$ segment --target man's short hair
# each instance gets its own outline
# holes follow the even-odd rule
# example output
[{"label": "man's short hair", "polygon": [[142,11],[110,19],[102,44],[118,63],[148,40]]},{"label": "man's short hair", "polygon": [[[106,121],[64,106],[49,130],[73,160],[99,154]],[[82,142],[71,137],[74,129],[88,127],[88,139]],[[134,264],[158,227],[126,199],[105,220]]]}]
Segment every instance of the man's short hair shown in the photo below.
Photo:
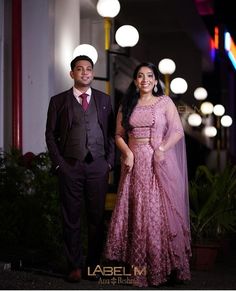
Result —
[{"label": "man's short hair", "polygon": [[88,56],[84,55],[80,55],[76,57],[71,61],[70,67],[71,65],[71,68],[72,72],[75,67],[77,62],[81,60],[85,60],[90,62],[93,69],[94,65],[94,64],[92,60]]}]

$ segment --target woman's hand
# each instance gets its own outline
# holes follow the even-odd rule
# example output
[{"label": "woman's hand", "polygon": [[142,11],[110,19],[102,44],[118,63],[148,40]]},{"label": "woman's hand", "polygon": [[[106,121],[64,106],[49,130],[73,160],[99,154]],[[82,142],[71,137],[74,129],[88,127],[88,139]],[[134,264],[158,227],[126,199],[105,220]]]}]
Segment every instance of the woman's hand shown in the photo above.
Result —
[{"label": "woman's hand", "polygon": [[134,164],[134,156],[132,151],[130,151],[126,154],[123,154],[121,158],[122,161],[126,168],[127,168],[128,172],[131,172]]},{"label": "woman's hand", "polygon": [[155,150],[154,155],[154,157],[155,161],[160,162],[165,160],[165,152],[163,147],[161,146],[160,146]]}]

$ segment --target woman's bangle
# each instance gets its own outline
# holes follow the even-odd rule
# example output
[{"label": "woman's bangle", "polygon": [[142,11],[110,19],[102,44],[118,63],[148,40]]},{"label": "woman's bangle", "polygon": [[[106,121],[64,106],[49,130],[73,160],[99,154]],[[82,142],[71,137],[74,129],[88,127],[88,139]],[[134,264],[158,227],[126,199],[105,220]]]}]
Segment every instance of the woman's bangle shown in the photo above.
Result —
[{"label": "woman's bangle", "polygon": [[161,146],[158,147],[159,151],[164,152],[165,151],[163,147],[164,146],[159,145]]}]

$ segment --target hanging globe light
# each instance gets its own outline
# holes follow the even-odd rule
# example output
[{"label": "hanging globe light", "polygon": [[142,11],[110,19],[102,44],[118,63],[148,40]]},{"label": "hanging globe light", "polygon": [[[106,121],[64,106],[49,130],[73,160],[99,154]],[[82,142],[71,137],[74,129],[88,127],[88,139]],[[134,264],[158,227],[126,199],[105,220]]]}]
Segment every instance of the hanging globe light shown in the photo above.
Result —
[{"label": "hanging globe light", "polygon": [[115,36],[116,42],[122,47],[132,47],[136,45],[139,39],[139,34],[137,30],[134,26],[128,25],[123,25],[116,31]]},{"label": "hanging globe light", "polygon": [[176,78],[171,81],[170,86],[171,91],[175,93],[176,94],[184,94],[187,90],[188,86],[186,81],[182,78]]},{"label": "hanging globe light", "polygon": [[74,58],[81,55],[85,55],[89,57],[93,62],[94,65],[97,62],[98,56],[97,50],[91,45],[87,44],[82,44],[78,46],[77,46],[74,51],[73,54],[73,58]]},{"label": "hanging globe light", "polygon": [[200,109],[203,114],[207,115],[212,113],[213,111],[214,106],[213,105],[211,102],[203,102],[201,105]]},{"label": "hanging globe light", "polygon": [[213,113],[217,116],[221,116],[225,113],[225,109],[223,105],[219,104],[215,105],[213,109]]},{"label": "hanging globe light", "polygon": [[207,98],[208,94],[206,89],[202,87],[197,87],[199,88],[196,88],[194,92],[194,96],[196,100],[205,100]]},{"label": "hanging globe light", "polygon": [[228,115],[224,115],[221,119],[221,125],[224,127],[230,127],[231,126],[233,122],[232,118]]},{"label": "hanging globe light", "polygon": [[167,74],[171,75],[172,74],[173,74],[176,68],[175,62],[171,59],[167,58],[162,59],[159,63],[158,66],[159,71],[164,75]]},{"label": "hanging globe light", "polygon": [[217,129],[213,126],[206,126],[203,131],[204,131],[204,134],[208,137],[215,137],[217,134]]},{"label": "hanging globe light", "polygon": [[118,0],[99,0],[97,4],[97,12],[98,12],[100,16],[104,17],[113,18],[118,15],[118,14],[120,10],[120,4]]},{"label": "hanging globe light", "polygon": [[197,127],[201,125],[202,121],[202,119],[200,115],[196,113],[193,113],[189,115],[188,120],[189,125],[194,126],[192,127]]}]

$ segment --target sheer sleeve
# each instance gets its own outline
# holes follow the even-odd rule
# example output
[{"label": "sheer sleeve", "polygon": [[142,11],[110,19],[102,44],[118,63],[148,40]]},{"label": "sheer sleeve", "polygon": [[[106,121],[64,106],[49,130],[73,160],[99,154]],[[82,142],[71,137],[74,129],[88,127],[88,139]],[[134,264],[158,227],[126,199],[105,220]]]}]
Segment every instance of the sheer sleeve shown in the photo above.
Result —
[{"label": "sheer sleeve", "polygon": [[182,136],[184,132],[183,133],[183,129],[182,122],[181,122],[179,114],[175,105],[171,99],[169,99],[169,105],[167,109],[166,114],[167,121],[169,125],[172,129],[174,131]]},{"label": "sheer sleeve", "polygon": [[167,129],[165,136],[164,136],[162,144],[165,148],[165,150],[167,150],[171,148],[184,136],[184,132],[180,117],[176,107],[172,100],[169,97],[169,101],[167,103],[166,115]]},{"label": "sheer sleeve", "polygon": [[123,129],[122,122],[122,117],[121,106],[118,111],[116,123],[116,130],[115,135],[117,136],[121,136],[124,140],[126,136],[126,134],[124,127]]}]

